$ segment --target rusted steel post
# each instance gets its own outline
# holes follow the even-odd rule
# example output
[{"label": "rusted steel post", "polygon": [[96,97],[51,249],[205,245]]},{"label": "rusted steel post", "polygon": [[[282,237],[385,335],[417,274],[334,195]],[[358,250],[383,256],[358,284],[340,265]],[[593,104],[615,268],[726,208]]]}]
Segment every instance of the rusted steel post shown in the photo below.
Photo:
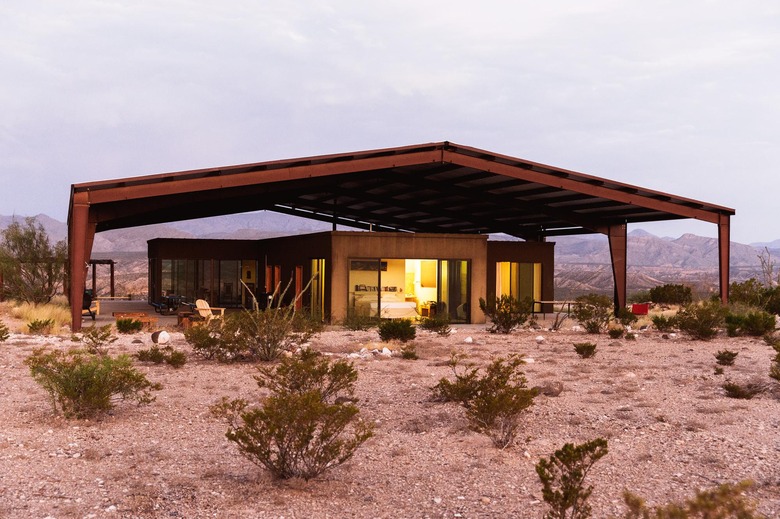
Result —
[{"label": "rusted steel post", "polygon": [[610,225],[607,232],[609,244],[614,283],[614,293],[615,315],[626,305],[627,295],[627,227],[624,223],[619,225]]},{"label": "rusted steel post", "polygon": [[82,328],[82,307],[90,256],[97,224],[90,222],[90,210],[89,201],[86,193],[77,193],[72,195],[68,223],[69,277],[69,300],[71,308],[71,329],[75,332]]},{"label": "rusted steel post", "polygon": [[718,226],[719,262],[719,283],[721,302],[727,305],[729,298],[730,250],[730,215],[720,215]]}]

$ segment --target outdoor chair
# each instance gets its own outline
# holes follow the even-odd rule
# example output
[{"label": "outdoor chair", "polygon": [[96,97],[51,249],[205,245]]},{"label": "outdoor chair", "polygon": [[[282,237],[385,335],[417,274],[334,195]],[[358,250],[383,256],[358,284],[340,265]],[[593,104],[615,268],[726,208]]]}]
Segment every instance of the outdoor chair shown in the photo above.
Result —
[{"label": "outdoor chair", "polygon": [[96,311],[92,308],[93,304],[93,299],[92,295],[90,291],[85,291],[83,297],[82,311],[82,315],[86,313],[91,317],[94,322],[96,318]]},{"label": "outdoor chair", "polygon": [[197,299],[196,302],[196,309],[201,319],[205,320],[207,324],[208,323],[215,319],[223,319],[224,317],[225,308],[214,307],[210,307],[209,303],[203,299]]}]

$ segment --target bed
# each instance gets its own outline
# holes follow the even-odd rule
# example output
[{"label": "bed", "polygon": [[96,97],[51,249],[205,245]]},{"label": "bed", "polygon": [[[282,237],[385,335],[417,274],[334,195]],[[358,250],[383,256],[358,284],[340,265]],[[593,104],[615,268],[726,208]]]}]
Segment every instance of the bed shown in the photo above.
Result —
[{"label": "bed", "polygon": [[[396,319],[405,318],[414,318],[418,317],[416,302],[410,301],[382,301],[380,318]],[[378,304],[377,302],[370,302],[371,315],[376,315]]]}]

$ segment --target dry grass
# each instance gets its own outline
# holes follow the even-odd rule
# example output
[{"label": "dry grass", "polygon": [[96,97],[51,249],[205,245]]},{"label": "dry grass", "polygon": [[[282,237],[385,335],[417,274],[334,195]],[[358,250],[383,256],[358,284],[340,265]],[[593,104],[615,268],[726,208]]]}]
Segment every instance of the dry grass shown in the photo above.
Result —
[{"label": "dry grass", "polygon": [[69,325],[71,320],[70,310],[67,304],[63,304],[56,302],[39,305],[35,305],[28,303],[16,303],[11,306],[9,310],[10,315],[23,323],[22,332],[29,333],[27,324],[34,321],[41,321],[50,320],[54,323],[51,329],[51,334],[55,335],[61,333],[65,325]]}]

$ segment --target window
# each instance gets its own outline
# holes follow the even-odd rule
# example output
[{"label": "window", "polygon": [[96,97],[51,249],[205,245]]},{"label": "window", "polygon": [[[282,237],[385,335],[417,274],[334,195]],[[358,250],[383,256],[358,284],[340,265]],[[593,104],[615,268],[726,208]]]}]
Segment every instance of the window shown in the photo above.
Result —
[{"label": "window", "polygon": [[498,262],[496,266],[496,297],[508,295],[519,300],[530,298],[536,301],[540,301],[542,297],[541,286],[542,288],[542,263]]}]

